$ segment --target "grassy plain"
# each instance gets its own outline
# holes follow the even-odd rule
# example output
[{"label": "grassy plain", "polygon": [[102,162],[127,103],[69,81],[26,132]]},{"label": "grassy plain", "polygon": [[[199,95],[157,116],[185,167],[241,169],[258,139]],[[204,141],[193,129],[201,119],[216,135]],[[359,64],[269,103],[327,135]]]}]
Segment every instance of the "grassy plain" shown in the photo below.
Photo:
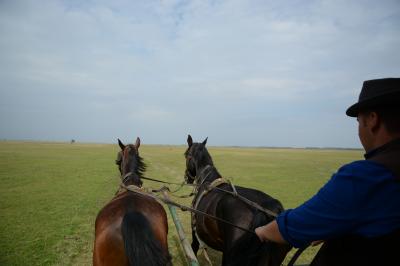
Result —
[{"label": "grassy plain", "polygon": [[[95,144],[81,144],[25,142],[0,142],[0,265],[91,265],[95,217],[102,206],[112,198],[119,184],[118,172],[114,162],[119,145]],[[240,148],[210,147],[209,150],[219,171],[238,185],[256,188],[280,200],[286,208],[293,208],[305,201],[317,191],[342,164],[362,158],[362,152],[353,150],[268,149],[260,148]],[[148,166],[147,176],[175,182],[182,182],[184,167],[184,146],[163,146],[141,145],[140,152]],[[173,222],[169,218],[169,245],[174,265],[186,265]],[[297,262],[298,265],[308,265],[317,249],[313,248],[306,251]],[[179,212],[188,236],[190,238],[190,214]],[[220,253],[211,251],[211,257],[217,266],[220,261]],[[144,181],[146,187],[159,188],[160,184],[149,181]],[[184,187],[179,194],[187,194],[191,191]],[[190,199],[178,201],[186,204],[190,204]],[[200,255],[200,263],[204,262],[204,258]]]}]

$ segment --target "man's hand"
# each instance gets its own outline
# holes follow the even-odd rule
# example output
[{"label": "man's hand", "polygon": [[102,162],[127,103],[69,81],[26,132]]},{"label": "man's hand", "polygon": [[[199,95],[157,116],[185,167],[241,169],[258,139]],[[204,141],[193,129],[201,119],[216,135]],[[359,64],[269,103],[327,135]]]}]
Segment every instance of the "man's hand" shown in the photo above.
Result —
[{"label": "man's hand", "polygon": [[256,233],[261,242],[267,241],[271,241],[283,244],[287,244],[287,243],[284,239],[280,233],[277,222],[274,220],[268,224],[260,227],[255,228],[255,233]]},{"label": "man's hand", "polygon": [[262,227],[257,227],[255,230],[256,235],[257,235],[261,242],[264,242],[265,240],[263,236],[263,228],[266,226],[260,226]]}]

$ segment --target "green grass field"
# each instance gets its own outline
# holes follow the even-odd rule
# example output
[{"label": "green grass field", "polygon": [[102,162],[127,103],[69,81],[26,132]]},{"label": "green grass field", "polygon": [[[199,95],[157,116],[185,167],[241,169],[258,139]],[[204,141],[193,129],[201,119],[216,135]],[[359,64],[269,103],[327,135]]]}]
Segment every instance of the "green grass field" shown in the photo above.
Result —
[{"label": "green grass field", "polygon": [[[0,142],[0,265],[91,265],[95,218],[98,212],[113,196],[119,185],[118,169],[114,163],[119,145],[15,142]],[[342,164],[362,158],[362,152],[353,150],[327,150],[232,148],[210,147],[209,150],[220,173],[238,185],[256,188],[280,200],[286,208],[296,207],[315,193]],[[180,183],[183,179],[185,146],[159,146],[141,145],[140,152],[148,166],[146,176]],[[185,265],[185,259],[180,247],[173,222],[169,218],[169,246],[174,265]],[[297,262],[298,265],[305,265],[310,262],[317,249],[313,248],[306,251]],[[190,214],[178,211],[179,215],[190,238]],[[220,253],[211,251],[211,257],[217,266],[220,261]],[[161,184],[145,181],[143,186],[157,188]],[[179,194],[189,194],[190,188],[183,188]],[[186,204],[190,204],[190,199],[178,201]],[[201,254],[198,259],[205,265]]]}]

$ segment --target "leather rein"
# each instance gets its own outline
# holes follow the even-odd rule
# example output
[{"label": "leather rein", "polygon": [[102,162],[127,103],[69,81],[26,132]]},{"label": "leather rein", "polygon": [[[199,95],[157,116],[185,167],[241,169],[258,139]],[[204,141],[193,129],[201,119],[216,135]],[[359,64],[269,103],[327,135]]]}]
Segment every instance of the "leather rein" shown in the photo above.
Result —
[{"label": "leather rein", "polygon": [[155,193],[159,192],[170,191],[168,187],[165,187],[165,186],[160,189],[156,190],[151,190],[149,191],[141,187],[140,187],[133,185],[126,185],[122,183],[121,182],[120,187],[129,191],[146,196],[148,196],[156,200],[166,204],[175,206],[179,208],[183,211],[188,211],[197,214],[205,216],[221,222],[237,228],[247,232],[250,233],[255,234],[255,232],[243,227],[237,225],[225,220],[215,216],[188,206],[183,205],[171,200],[165,196],[161,196]]},{"label": "leather rein", "polygon": [[[127,186],[123,183],[126,182],[130,176],[134,175],[133,171],[128,173],[121,177],[122,181],[120,187],[132,192],[153,198],[153,199],[161,202],[167,204],[172,205],[179,208],[183,211],[189,211],[189,212],[205,216],[218,221],[252,234],[256,234],[254,231],[237,225],[225,220],[192,207],[189,207],[178,203],[171,200],[165,196],[162,197],[155,193],[159,192],[170,191],[168,187],[164,186],[157,190],[146,191],[144,188],[138,187],[134,185],[129,185]],[[225,183],[231,184],[232,191],[222,189],[217,186],[209,186],[212,184],[207,184],[206,190],[210,191],[214,189],[231,195],[237,198],[250,206],[256,208],[256,209],[276,218],[278,214],[262,207],[258,204],[238,194],[236,190],[234,185],[229,181],[225,180]],[[152,178],[144,177],[139,178],[161,183],[166,184],[180,185],[180,187],[175,191],[173,193],[177,191],[184,186],[190,186],[195,187],[195,190],[198,191],[198,189],[205,181],[208,176],[211,172],[209,172],[206,176],[200,183],[196,185],[187,183],[186,182],[180,183],[169,182]],[[300,255],[307,247],[298,249],[289,262],[287,266],[292,266]],[[203,169],[201,173],[205,170],[211,167],[210,166]],[[192,192],[189,196],[195,195],[197,194]],[[188,171],[186,174],[190,174]],[[199,201],[200,203],[201,197]]]},{"label": "leather rein", "polygon": [[[222,178],[224,182],[220,184],[225,183],[230,185],[232,189],[232,191],[226,190],[218,187],[221,184],[215,186],[211,185],[213,183],[205,183],[205,181],[208,177],[210,175],[211,171],[201,180],[201,182],[197,185],[196,186],[196,190],[197,190],[204,184],[206,185],[206,189],[208,192],[214,189],[233,196],[233,197],[237,198],[248,205],[266,214],[275,218],[279,215],[278,214],[272,211],[261,206],[257,203],[252,201],[241,195],[236,191],[236,187],[230,181],[223,178]],[[199,173],[202,173],[211,168],[215,168],[214,166],[208,165]]]}]

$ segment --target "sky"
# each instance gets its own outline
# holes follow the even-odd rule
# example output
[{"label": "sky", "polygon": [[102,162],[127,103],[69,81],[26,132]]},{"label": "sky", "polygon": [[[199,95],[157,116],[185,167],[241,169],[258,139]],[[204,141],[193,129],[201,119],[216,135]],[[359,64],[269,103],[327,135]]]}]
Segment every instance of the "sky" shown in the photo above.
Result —
[{"label": "sky", "polygon": [[195,142],[208,138],[208,145],[224,146],[324,147],[360,148],[356,119],[345,116],[345,110],[357,101],[363,80],[400,76],[400,1],[295,0],[287,1],[256,0],[252,1],[176,1],[36,1],[0,0],[0,139],[16,140],[65,141],[115,143],[118,137],[124,142],[133,143],[138,135],[144,144],[186,144],[187,135],[191,134]]}]

